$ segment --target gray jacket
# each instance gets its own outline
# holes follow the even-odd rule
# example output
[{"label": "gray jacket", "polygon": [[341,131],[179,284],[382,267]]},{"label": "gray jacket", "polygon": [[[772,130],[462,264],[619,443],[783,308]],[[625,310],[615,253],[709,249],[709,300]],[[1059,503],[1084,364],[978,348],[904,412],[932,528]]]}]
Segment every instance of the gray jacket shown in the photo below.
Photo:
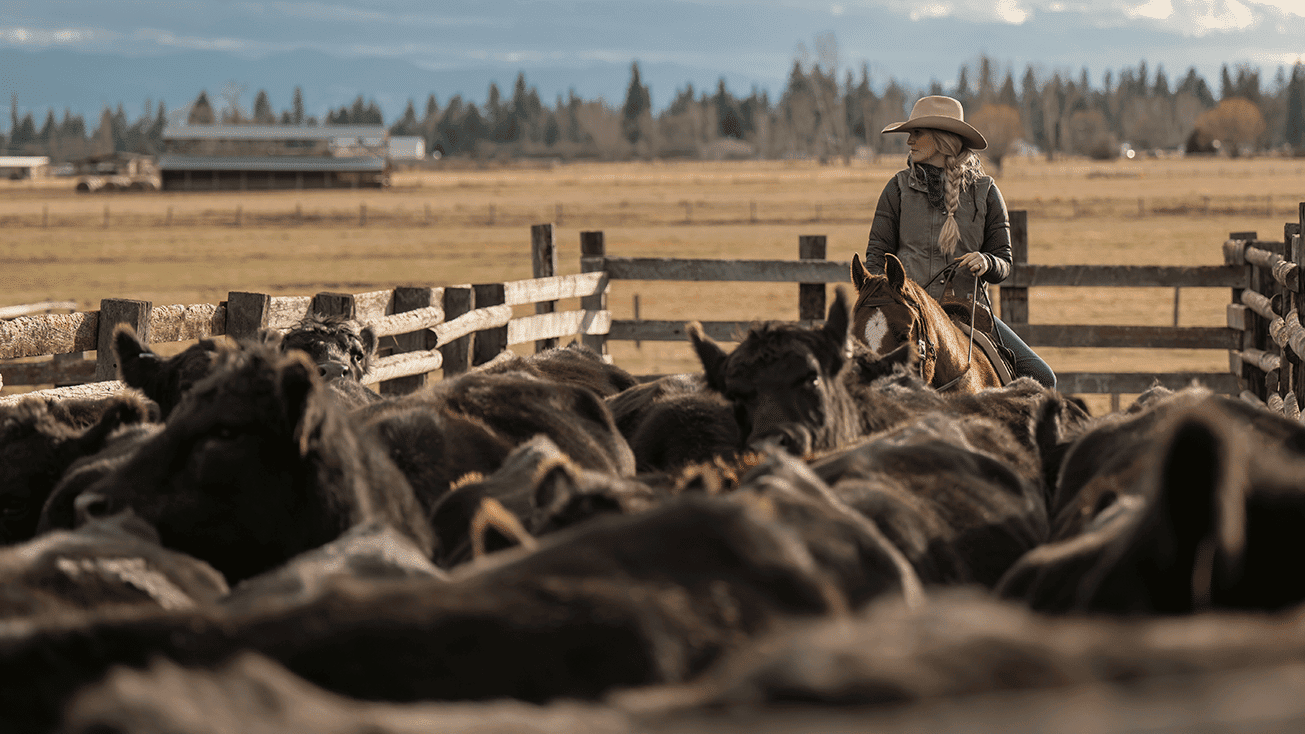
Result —
[{"label": "gray jacket", "polygon": [[[1003,198],[991,177],[981,175],[973,186],[963,186],[956,218],[961,235],[953,259],[945,259],[938,248],[938,237],[946,218],[946,210],[930,205],[926,185],[917,166],[897,172],[884,188],[878,203],[866,251],[866,267],[873,273],[882,274],[885,253],[894,253],[903,263],[907,276],[923,285],[953,260],[966,252],[977,251],[985,254],[989,267],[981,278],[987,283],[997,283],[1007,278],[1011,271],[1011,244],[1008,212]],[[974,277],[965,269],[957,271],[954,281],[955,293],[967,300],[974,288]],[[928,287],[930,294],[941,300],[943,285],[940,278]]]}]

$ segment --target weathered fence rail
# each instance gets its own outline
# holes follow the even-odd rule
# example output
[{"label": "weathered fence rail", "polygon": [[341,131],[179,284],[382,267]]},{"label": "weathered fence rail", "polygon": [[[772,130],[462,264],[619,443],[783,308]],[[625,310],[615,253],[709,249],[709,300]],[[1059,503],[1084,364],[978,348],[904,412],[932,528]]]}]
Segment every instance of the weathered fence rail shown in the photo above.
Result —
[{"label": "weathered fence rail", "polygon": [[1233,232],[1223,246],[1226,263],[1246,273],[1246,286],[1235,290],[1227,312],[1227,324],[1239,334],[1239,344],[1230,351],[1230,370],[1238,377],[1243,399],[1265,405],[1278,412],[1299,421],[1302,413],[1302,382],[1305,378],[1302,358],[1305,353],[1305,330],[1300,317],[1304,282],[1300,272],[1305,260],[1301,239],[1302,228],[1305,224],[1305,206],[1304,202],[1299,205],[1296,222],[1285,223],[1282,241],[1259,240],[1254,232]]},{"label": "weathered fence rail", "polygon": [[[381,383],[382,392],[406,392],[421,386],[436,369],[450,375],[488,361],[510,346],[534,342],[537,350],[553,345],[560,337],[575,336],[605,354],[608,341],[685,341],[685,322],[612,318],[606,303],[611,282],[619,280],[702,282],[708,281],[789,282],[798,284],[798,322],[814,324],[825,318],[827,283],[848,283],[850,263],[827,260],[824,235],[801,236],[797,261],[723,260],[608,256],[602,231],[581,232],[580,274],[557,277],[553,224],[531,227],[533,278],[514,282],[431,287],[404,287],[357,294],[321,293],[308,297],[232,292],[222,304],[153,307],[149,302],[108,299],[97,312],[20,317],[0,324],[0,359],[57,355],[42,362],[0,365],[0,374],[8,385],[57,384],[97,381],[110,390],[116,370],[108,340],[116,323],[131,323],[149,342],[182,341],[214,336],[249,338],[262,329],[287,330],[310,312],[347,315],[372,324],[386,349],[366,379]],[[1057,372],[1061,391],[1082,394],[1137,394],[1157,383],[1176,389],[1196,380],[1221,393],[1267,395],[1290,381],[1276,380],[1283,357],[1268,349],[1274,338],[1249,335],[1258,318],[1273,324],[1279,342],[1305,347],[1305,332],[1290,301],[1291,318],[1278,318],[1284,297],[1276,291],[1257,298],[1258,267],[1296,286],[1297,273],[1261,250],[1253,234],[1230,240],[1240,244],[1222,266],[1131,266],[1041,265],[1028,263],[1028,212],[1011,211],[1014,273],[1000,288],[1001,317],[1032,346],[1068,347],[1229,350],[1232,372]],[[1234,297],[1226,328],[1030,323],[1028,289],[1036,287],[1117,287],[1230,288]],[[728,342],[747,329],[748,322],[702,320],[704,330],[714,339]],[[1274,375],[1273,390],[1255,386],[1256,371]],[[557,312],[557,301],[579,298],[579,309]],[[518,315],[518,307],[535,304],[535,315]],[[1300,357],[1293,357],[1293,368],[1300,373]],[[83,356],[92,349],[98,353],[93,361]]]}]

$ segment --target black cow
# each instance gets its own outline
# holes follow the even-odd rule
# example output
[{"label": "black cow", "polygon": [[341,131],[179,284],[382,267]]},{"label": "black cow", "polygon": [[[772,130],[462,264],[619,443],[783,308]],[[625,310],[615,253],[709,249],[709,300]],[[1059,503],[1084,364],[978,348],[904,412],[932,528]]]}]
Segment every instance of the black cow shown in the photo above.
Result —
[{"label": "black cow", "polygon": [[208,561],[235,582],[277,566],[297,554],[325,544],[359,522],[376,518],[403,530],[428,552],[432,547],[427,524],[406,480],[375,442],[355,429],[323,391],[316,369],[300,354],[281,354],[268,344],[222,352],[214,373],[193,386],[169,418],[164,429],[141,445],[128,460],[83,490],[72,503],[82,517],[98,517],[129,508],[158,529],[163,544]]},{"label": "black cow", "polygon": [[0,407],[0,545],[17,542],[31,538],[36,531],[42,508],[65,472],[78,460],[101,450],[114,432],[122,426],[137,425],[157,417],[159,411],[153,404],[133,394],[125,392],[108,398],[88,400],[84,399],[50,400],[34,397],[23,398],[15,405]]},{"label": "black cow", "polygon": [[[547,435],[568,457],[584,468],[627,475],[634,474],[634,459],[628,443],[616,428],[610,409],[593,390],[581,386],[539,377],[524,372],[510,371],[497,374],[473,371],[445,379],[414,393],[353,410],[350,414],[356,422],[368,425],[401,409],[434,411],[445,417],[426,422],[425,427],[453,418],[478,423],[511,446],[517,446],[540,434]],[[410,451],[404,444],[417,439],[404,436],[404,431],[396,431],[386,437],[390,450]],[[423,426],[421,421],[412,421],[411,426]]]},{"label": "black cow", "polygon": [[979,584],[991,587],[1023,554],[1048,538],[1047,513],[1037,454],[1025,450],[1002,423],[982,416],[930,413],[842,449],[814,459],[810,467],[842,501],[875,522],[892,544],[902,551],[925,584]]},{"label": "black cow", "polygon": [[260,607],[243,614],[215,610],[83,617],[21,631],[0,628],[0,708],[12,727],[48,730],[72,691],[99,678],[114,664],[140,666],[160,655],[187,666],[213,666],[244,649],[260,652],[314,683],[340,693],[371,700],[475,700],[511,697],[538,703],[558,698],[597,698],[617,687],[688,681],[726,653],[792,619],[843,612],[847,603],[796,535],[775,521],[764,504],[686,495],[639,514],[597,518],[543,538],[533,551],[507,551],[461,567],[450,581],[411,579],[385,581],[338,578],[309,601],[291,606]]},{"label": "black cow", "polygon": [[167,609],[189,609],[213,603],[228,591],[226,580],[207,563],[160,546],[152,528],[128,512],[109,518],[88,522],[76,530],[50,532],[16,546],[0,549],[0,619],[47,617],[72,610],[103,610],[133,606]]},{"label": "black cow", "polygon": [[[491,500],[512,516],[508,520],[532,537],[551,533],[600,515],[637,513],[651,508],[670,495],[665,488],[656,489],[639,481],[609,472],[589,470],[579,466],[567,456],[545,435],[539,435],[515,449],[496,471],[475,481],[466,482],[444,497],[434,508],[431,519],[440,548],[437,560],[444,566],[453,566],[471,559],[473,552],[473,522]],[[490,514],[483,538],[484,550],[492,552],[521,542]]]},{"label": "black cow", "polygon": [[372,328],[346,316],[309,313],[297,324],[280,337],[280,345],[283,351],[297,350],[304,352],[317,367],[320,376],[326,381],[340,377],[350,378],[359,383],[370,368],[379,340]]},{"label": "black cow", "polygon": [[849,312],[845,292],[839,289],[823,326],[815,328],[770,321],[753,327],[734,351],[727,354],[705,334],[699,322],[689,323],[688,331],[694,348],[702,364],[707,386],[723,395],[733,406],[736,420],[745,445],[754,448],[775,440],[797,455],[834,448],[861,436],[859,410],[846,388],[843,375],[852,355],[852,343],[848,336]]},{"label": "black cow", "polygon": [[702,373],[669,375],[630,387],[606,399],[617,426],[631,446],[638,472],[672,472],[692,463],[709,462],[718,457],[730,459],[741,450],[742,440],[732,405],[717,391],[709,389]]},{"label": "black cow", "polygon": [[476,371],[492,374],[511,372],[525,372],[538,377],[589,388],[600,396],[605,398],[637,385],[639,381],[622,368],[605,360],[601,354],[578,342],[573,342],[562,348],[553,348],[525,356],[506,351],[486,364],[475,367]]},{"label": "black cow", "polygon": [[1156,400],[1098,430],[1084,434],[1065,460],[1057,542],[1033,550],[1005,575],[997,589],[1001,595],[1022,600],[1039,610],[1180,614],[1208,608],[1278,610],[1305,602],[1305,576],[1284,570],[1283,562],[1305,556],[1305,426],[1242,401],[1191,388]]},{"label": "black cow", "polygon": [[231,348],[228,344],[211,339],[202,339],[181,352],[169,358],[161,357],[137,336],[133,328],[126,323],[115,327],[113,346],[117,358],[119,375],[124,383],[139,390],[159,406],[162,419],[166,420],[192,386],[211,373],[221,353]]}]

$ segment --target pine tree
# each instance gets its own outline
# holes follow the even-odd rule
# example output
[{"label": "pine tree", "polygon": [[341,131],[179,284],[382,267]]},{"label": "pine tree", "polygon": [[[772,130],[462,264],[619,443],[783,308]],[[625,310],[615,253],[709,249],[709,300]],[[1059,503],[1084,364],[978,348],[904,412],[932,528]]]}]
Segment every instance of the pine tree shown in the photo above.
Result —
[{"label": "pine tree", "polygon": [[632,65],[630,82],[622,109],[622,117],[621,126],[625,139],[632,145],[636,145],[646,137],[645,120],[651,116],[651,102],[649,89],[642,83],[637,60]]},{"label": "pine tree", "polygon": [[115,152],[114,129],[114,117],[112,111],[106,106],[102,113],[99,124],[91,138],[91,154],[96,155],[103,155]]},{"label": "pine tree", "polygon": [[215,115],[205,91],[201,91],[201,93],[192,105],[188,117],[188,125],[211,125],[215,123]]},{"label": "pine tree", "polygon": [[297,85],[294,90],[290,123],[296,125],[303,125],[305,122],[305,117],[303,97],[301,88]]},{"label": "pine tree", "polygon": [[1292,70],[1290,78],[1287,83],[1285,120],[1284,129],[1285,142],[1298,152],[1305,150],[1305,66],[1298,60]]},{"label": "pine tree", "polygon": [[265,90],[260,89],[255,98],[253,109],[253,122],[257,124],[262,124],[266,125],[275,124],[276,120],[276,116],[271,104],[268,96]]}]

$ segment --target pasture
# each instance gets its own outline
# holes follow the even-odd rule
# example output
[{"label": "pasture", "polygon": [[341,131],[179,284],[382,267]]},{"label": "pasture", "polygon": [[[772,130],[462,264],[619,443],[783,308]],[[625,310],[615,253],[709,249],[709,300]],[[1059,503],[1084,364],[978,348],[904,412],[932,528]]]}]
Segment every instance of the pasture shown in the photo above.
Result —
[{"label": "pasture", "polygon": [[[396,172],[389,190],[178,193],[79,195],[66,183],[3,182],[0,210],[1,305],[68,299],[94,310],[102,298],[137,298],[159,305],[218,302],[230,291],[307,295],[321,291],[358,292],[408,284],[444,285],[530,278],[529,224],[556,222],[560,275],[579,272],[579,232],[602,229],[610,256],[796,259],[799,235],[826,234],[830,259],[845,260],[862,251],[878,192],[902,162],[896,158],[827,165],[807,161],[590,163]],[[1183,159],[1101,162],[1010,159],[996,179],[1011,208],[1029,211],[1030,262],[1048,264],[1221,265],[1221,243],[1232,231],[1253,231],[1275,240],[1305,198],[1305,164],[1291,159]],[[1138,289],[1034,288],[1030,295],[1030,322],[1202,326],[1223,326],[1227,289],[1185,289]],[[609,303],[615,318],[649,319],[796,319],[797,295],[794,285],[615,282]],[[1228,356],[1221,350],[1117,351],[1040,348],[1053,369],[1166,371],[1226,369]],[[687,343],[612,343],[615,362],[638,375],[695,370],[699,367]]]}]

